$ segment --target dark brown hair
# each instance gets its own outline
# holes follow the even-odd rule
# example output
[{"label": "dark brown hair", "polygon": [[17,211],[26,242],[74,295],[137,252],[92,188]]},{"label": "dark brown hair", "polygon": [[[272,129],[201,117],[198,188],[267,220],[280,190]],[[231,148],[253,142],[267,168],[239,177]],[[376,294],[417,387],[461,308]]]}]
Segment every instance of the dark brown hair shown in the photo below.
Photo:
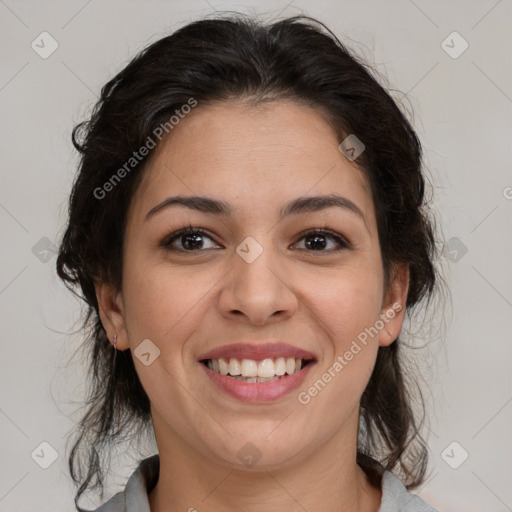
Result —
[{"label": "dark brown hair", "polygon": [[[326,26],[311,17],[299,16],[267,24],[237,14],[193,22],[148,46],[104,86],[90,118],[74,127],[72,140],[82,157],[69,201],[69,221],[62,238],[57,261],[57,274],[87,305],[83,327],[89,329],[85,344],[90,353],[91,382],[86,410],[77,430],[78,436],[68,459],[72,478],[79,487],[75,500],[75,506],[86,489],[100,487],[103,497],[102,455],[127,433],[151,428],[149,399],[138,378],[129,349],[116,354],[100,321],[94,282],[108,282],[121,289],[123,241],[127,209],[141,179],[149,157],[144,158],[123,175],[122,181],[109,188],[108,198],[100,198],[98,192],[163,123],[193,97],[200,107],[209,102],[243,98],[254,104],[282,99],[304,102],[322,112],[338,134],[340,142],[351,133],[366,145],[357,162],[369,181],[377,214],[378,233],[387,283],[394,263],[407,263],[411,276],[406,306],[409,310],[432,295],[436,281],[434,229],[427,213],[421,147],[417,135],[393,99],[372,74],[372,68],[338,40]],[[398,470],[409,489],[421,483],[425,475],[428,451],[419,430],[410,386],[406,384],[399,339],[389,346],[379,348],[375,368],[361,400],[361,421],[357,462],[365,468],[373,457],[386,468]]]}]

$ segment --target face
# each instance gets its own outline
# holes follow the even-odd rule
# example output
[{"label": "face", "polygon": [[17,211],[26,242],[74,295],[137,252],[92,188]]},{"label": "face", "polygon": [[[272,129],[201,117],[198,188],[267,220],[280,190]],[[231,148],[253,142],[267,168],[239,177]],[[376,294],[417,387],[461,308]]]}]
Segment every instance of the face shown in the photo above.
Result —
[{"label": "face", "polygon": [[[398,269],[389,289],[385,289],[375,212],[368,183],[362,171],[340,153],[338,137],[322,117],[312,108],[287,100],[250,108],[241,101],[196,107],[157,148],[130,205],[123,252],[123,285],[120,291],[103,284],[97,287],[102,320],[111,340],[117,332],[119,349],[131,349],[139,378],[150,399],[157,440],[166,437],[193,448],[196,456],[228,466],[242,467],[244,451],[250,442],[261,456],[260,467],[273,468],[285,466],[329,446],[356,443],[360,399],[373,370],[378,347],[394,341],[400,329],[407,286],[406,271]],[[203,360],[222,356],[237,358],[249,373],[265,359],[272,359],[275,374],[281,357],[313,360],[298,372],[271,382],[243,382],[208,368]],[[192,204],[162,203],[174,196],[199,196],[222,202],[226,212],[215,206],[199,209]],[[190,226],[203,231],[175,236],[177,231]],[[319,196],[337,197],[338,203],[312,199]],[[146,339],[143,352],[151,354],[139,359],[137,348]],[[235,361],[228,367],[236,373]]]}]

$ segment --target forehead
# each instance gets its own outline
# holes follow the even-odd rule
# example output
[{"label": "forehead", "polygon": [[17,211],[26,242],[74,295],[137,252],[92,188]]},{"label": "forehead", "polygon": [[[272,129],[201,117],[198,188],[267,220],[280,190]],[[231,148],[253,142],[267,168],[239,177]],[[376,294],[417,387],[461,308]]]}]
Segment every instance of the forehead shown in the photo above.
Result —
[{"label": "forehead", "polygon": [[252,107],[238,100],[197,107],[179,122],[154,151],[133,201],[132,208],[134,216],[145,215],[150,208],[170,195],[197,195],[218,197],[233,205],[241,217],[245,210],[260,215],[289,200],[308,195],[340,194],[350,199],[369,214],[373,214],[370,189],[363,171],[341,153],[337,134],[320,113],[313,108],[297,102],[280,100]]}]

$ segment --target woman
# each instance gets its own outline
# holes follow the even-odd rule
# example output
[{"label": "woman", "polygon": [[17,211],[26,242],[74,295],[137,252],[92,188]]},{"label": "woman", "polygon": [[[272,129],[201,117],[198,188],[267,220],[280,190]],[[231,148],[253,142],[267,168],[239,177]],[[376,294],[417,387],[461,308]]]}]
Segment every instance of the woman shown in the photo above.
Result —
[{"label": "woman", "polygon": [[79,486],[75,506],[86,489],[102,486],[103,447],[129,431],[154,431],[158,453],[140,463],[123,490],[96,510],[141,512],[188,511],[434,511],[432,507],[407,491],[423,482],[428,454],[403,376],[399,335],[406,312],[435,291],[434,233],[425,211],[420,143],[410,124],[365,66],[318,21],[301,16],[270,24],[236,16],[194,22],[147,47],[105,86],[90,121],[74,128],[73,141],[83,158],[70,200],[69,223],[62,239],[57,265],[58,274],[71,288],[78,286],[88,308],[93,380],[88,407],[69,460],[72,477]]}]

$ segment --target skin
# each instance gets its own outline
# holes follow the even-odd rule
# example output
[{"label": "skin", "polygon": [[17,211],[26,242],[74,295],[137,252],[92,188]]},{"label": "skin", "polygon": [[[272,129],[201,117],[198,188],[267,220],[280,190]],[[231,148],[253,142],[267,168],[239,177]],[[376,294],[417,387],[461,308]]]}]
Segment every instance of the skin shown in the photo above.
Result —
[{"label": "skin", "polygon": [[[151,401],[151,411],[160,459],[160,479],[149,497],[152,512],[197,511],[343,511],[377,512],[381,501],[381,489],[372,486],[356,461],[360,398],[371,375],[379,346],[392,344],[402,327],[404,308],[305,406],[298,401],[296,392],[307,390],[350,346],[352,341],[396,303],[405,304],[408,284],[407,267],[396,267],[389,287],[385,289],[375,213],[369,186],[363,172],[340,152],[338,136],[318,112],[303,104],[281,100],[253,108],[239,100],[211,105],[198,105],[154,151],[142,182],[131,202],[125,236],[122,291],[102,282],[96,286],[101,319],[111,341],[116,333],[118,350],[134,349],[148,337],[160,350],[160,356],[148,367],[134,356],[137,373]],[[217,390],[197,362],[198,355],[221,345],[247,340],[255,342],[274,337],[314,353],[318,361],[298,390],[271,404],[245,404]],[[279,211],[287,203],[301,196],[339,194],[357,205],[364,219],[345,208],[332,207],[321,211],[298,214],[279,220]],[[168,197],[178,195],[201,195],[223,200],[233,207],[232,216],[220,217],[179,206],[170,207],[145,220],[147,212]],[[159,246],[162,239],[190,224],[208,231],[193,252],[181,237],[173,242],[176,252]],[[351,245],[336,253],[337,241],[325,236],[325,248],[314,250],[303,235],[306,230],[327,228],[347,239]],[[236,247],[249,235],[263,247],[263,253],[250,265],[236,253]],[[236,455],[250,441],[263,455],[253,467],[246,467]]]}]

